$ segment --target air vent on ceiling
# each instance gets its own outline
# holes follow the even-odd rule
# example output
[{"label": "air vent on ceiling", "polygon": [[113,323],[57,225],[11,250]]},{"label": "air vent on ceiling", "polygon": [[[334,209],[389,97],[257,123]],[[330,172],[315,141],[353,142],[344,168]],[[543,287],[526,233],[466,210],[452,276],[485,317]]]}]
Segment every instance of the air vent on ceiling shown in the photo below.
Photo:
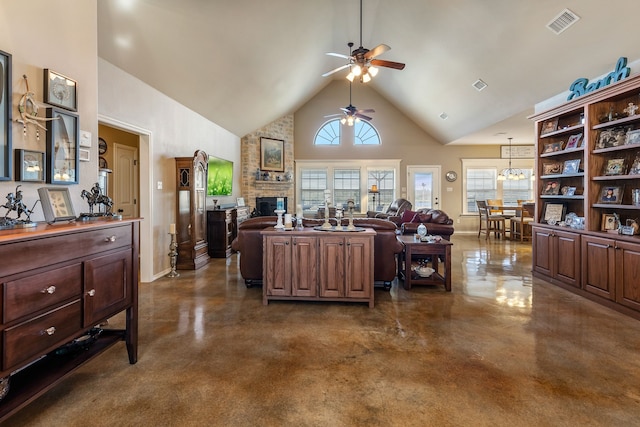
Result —
[{"label": "air vent on ceiling", "polygon": [[442,120],[446,120],[448,118],[448,114],[446,112],[442,112],[439,116]]},{"label": "air vent on ceiling", "polygon": [[568,9],[563,10],[563,11],[547,24],[547,27],[557,35],[563,32],[580,19],[580,17],[573,12]]},{"label": "air vent on ceiling", "polygon": [[487,87],[488,86],[485,82],[480,79],[479,79],[472,84],[472,85],[476,90],[481,91]]}]

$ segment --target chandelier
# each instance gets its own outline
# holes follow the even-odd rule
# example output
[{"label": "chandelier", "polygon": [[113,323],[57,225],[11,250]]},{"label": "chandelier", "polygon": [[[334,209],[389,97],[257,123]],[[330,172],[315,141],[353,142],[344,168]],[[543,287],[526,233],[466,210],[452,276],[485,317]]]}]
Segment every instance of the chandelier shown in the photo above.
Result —
[{"label": "chandelier", "polygon": [[522,180],[526,178],[524,172],[520,169],[512,168],[512,138],[508,138],[509,142],[509,167],[501,171],[497,178],[498,181],[513,180]]}]

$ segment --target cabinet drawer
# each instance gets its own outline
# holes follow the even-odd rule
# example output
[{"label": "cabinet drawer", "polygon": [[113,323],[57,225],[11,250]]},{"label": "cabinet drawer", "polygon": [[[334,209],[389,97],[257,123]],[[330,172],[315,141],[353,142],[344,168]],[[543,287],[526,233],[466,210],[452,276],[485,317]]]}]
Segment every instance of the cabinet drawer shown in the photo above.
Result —
[{"label": "cabinet drawer", "polygon": [[82,264],[76,264],[52,270],[3,283],[4,292],[3,323],[7,323],[24,316],[58,304],[75,296],[79,297],[82,291]]},{"label": "cabinet drawer", "polygon": [[78,233],[70,233],[66,235],[47,236],[0,246],[0,259],[15,260],[2,266],[2,275],[6,276],[45,266],[72,259],[132,245],[132,224],[124,224],[120,226],[83,231]]},{"label": "cabinet drawer", "polygon": [[26,322],[5,330],[3,336],[4,345],[3,364],[3,370],[10,369],[21,363],[37,357],[51,349],[68,341],[81,330],[81,302],[78,300]]}]

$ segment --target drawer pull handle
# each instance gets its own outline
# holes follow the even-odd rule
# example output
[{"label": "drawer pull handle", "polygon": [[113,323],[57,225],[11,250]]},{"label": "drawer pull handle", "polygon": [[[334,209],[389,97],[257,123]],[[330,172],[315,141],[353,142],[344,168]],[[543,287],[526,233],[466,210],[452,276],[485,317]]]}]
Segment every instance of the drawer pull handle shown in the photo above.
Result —
[{"label": "drawer pull handle", "polygon": [[114,242],[116,241],[116,237],[117,236],[113,235],[109,237],[106,237],[105,240],[107,242]]},{"label": "drawer pull handle", "polygon": [[91,297],[95,296],[96,292],[95,289],[91,289],[91,290],[87,292],[87,295]]},{"label": "drawer pull handle", "polygon": [[54,334],[56,330],[56,328],[52,326],[42,331],[41,330],[41,335],[45,335],[45,334],[50,336]]},{"label": "drawer pull handle", "polygon": [[53,294],[56,290],[56,287],[52,285],[42,290],[41,293]]}]

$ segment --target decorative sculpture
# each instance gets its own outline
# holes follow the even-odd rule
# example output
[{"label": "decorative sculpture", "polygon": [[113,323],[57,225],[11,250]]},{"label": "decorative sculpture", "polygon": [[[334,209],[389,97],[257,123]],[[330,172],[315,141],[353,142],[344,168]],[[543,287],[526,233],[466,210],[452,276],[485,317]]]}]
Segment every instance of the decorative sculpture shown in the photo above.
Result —
[{"label": "decorative sculpture", "polygon": [[18,109],[21,118],[15,121],[23,125],[23,135],[26,136],[27,132],[27,124],[34,124],[36,127],[36,137],[39,141],[39,127],[45,131],[46,131],[46,127],[39,122],[43,122],[55,120],[59,117],[54,118],[38,117],[38,106],[35,100],[34,101],[35,94],[29,91],[27,76],[23,75],[26,87],[26,91],[21,97],[18,105]]},{"label": "decorative sculpture", "polygon": [[[31,221],[30,216],[34,209],[28,209],[23,200],[22,190],[18,190],[22,185],[17,185],[15,193],[8,193],[6,197],[7,201],[6,203],[0,206],[8,210],[0,221],[0,229],[6,229],[20,227],[24,228],[27,227],[33,227],[37,225]],[[15,211],[18,215],[14,218],[9,218],[10,213]],[[26,215],[26,219],[21,219],[23,214]]]},{"label": "decorative sculpture", "polygon": [[[84,190],[81,193],[81,197],[87,200],[87,202],[89,205],[89,214],[85,213],[81,214],[81,218],[100,217],[109,216],[113,216],[111,211],[113,204],[112,199],[105,195],[103,195],[99,183],[95,183],[90,191]],[[94,205],[103,205],[105,211],[99,212],[94,212]]]}]

